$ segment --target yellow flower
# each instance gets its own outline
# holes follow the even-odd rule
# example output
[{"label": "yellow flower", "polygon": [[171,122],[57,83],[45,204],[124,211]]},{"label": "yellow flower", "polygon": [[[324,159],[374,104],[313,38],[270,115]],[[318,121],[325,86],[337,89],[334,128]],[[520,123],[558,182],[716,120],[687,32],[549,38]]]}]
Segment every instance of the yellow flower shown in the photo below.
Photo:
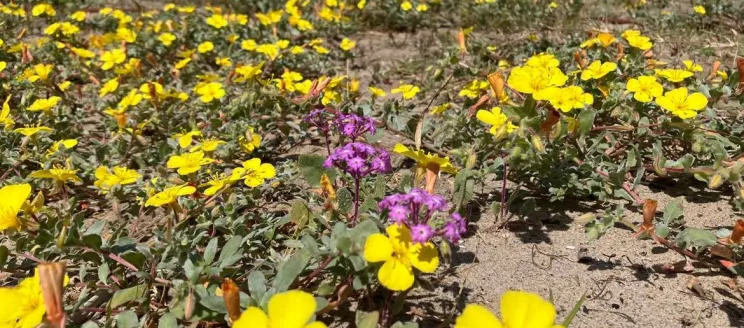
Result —
[{"label": "yellow flower", "polygon": [[65,81],[56,85],[62,92],[64,92],[71,86],[71,82],[69,81]]},{"label": "yellow flower", "polygon": [[191,62],[191,58],[185,58],[176,63],[174,66],[175,69],[179,70],[183,68],[189,63]]},{"label": "yellow flower", "polygon": [[321,100],[321,104],[327,106],[334,103],[341,103],[342,99],[341,95],[337,92],[332,90],[326,90],[323,92],[323,96]]},{"label": "yellow flower", "polygon": [[[7,67],[7,63],[4,61],[0,61],[0,72],[1,72]],[[1,46],[1,42],[0,44]]]},{"label": "yellow flower", "polygon": [[483,93],[485,91],[489,88],[489,83],[486,81],[480,81],[476,79],[471,82],[464,87],[458,94],[458,95],[462,97],[466,97],[472,99],[479,98]]},{"label": "yellow flower", "polygon": [[546,68],[546,69],[554,67],[557,68],[560,64],[557,58],[553,54],[541,53],[529,58],[525,65],[540,68]]},{"label": "yellow flower", "polygon": [[241,76],[233,80],[238,83],[242,83],[254,78],[262,73],[262,68],[265,62],[262,62],[255,66],[249,65],[244,65],[236,68],[235,72]]},{"label": "yellow flower", "polygon": [[254,132],[254,128],[249,126],[245,133],[245,135],[240,137],[238,140],[240,146],[246,153],[251,154],[254,150],[260,146],[262,139],[260,135]]},{"label": "yellow flower", "polygon": [[237,168],[233,170],[230,179],[235,181],[243,179],[245,184],[250,187],[254,188],[264,183],[265,179],[270,179],[276,177],[276,171],[273,165],[266,163],[262,164],[260,158],[252,158],[242,163],[242,167]]},{"label": "yellow flower", "polygon": [[[43,293],[41,287],[39,269],[36,267],[34,276],[23,280],[17,285],[13,287],[0,287],[0,299],[1,303],[0,312],[0,327],[9,328],[33,328],[38,326],[43,322],[46,309]],[[69,277],[65,274],[62,286],[66,286],[69,282]]]},{"label": "yellow flower", "polygon": [[199,53],[205,53],[210,51],[214,49],[214,46],[212,42],[210,41],[205,41],[198,45],[197,49]]},{"label": "yellow flower", "polygon": [[141,176],[136,170],[132,170],[125,167],[116,166],[111,169],[104,166],[101,166],[96,169],[95,174],[96,180],[93,185],[100,189],[104,193],[106,193],[114,187],[118,185],[128,185],[136,182]]},{"label": "yellow flower", "polygon": [[126,52],[122,49],[115,49],[113,50],[104,52],[101,56],[101,60],[102,64],[101,69],[108,70],[115,66],[115,65],[123,63],[126,59]]},{"label": "yellow flower", "polygon": [[484,123],[492,126],[489,132],[494,135],[498,135],[500,130],[502,126],[506,125],[506,133],[511,133],[518,128],[510,122],[505,114],[503,114],[500,107],[493,107],[490,111],[486,110],[479,110],[476,114],[476,118]]},{"label": "yellow flower", "polygon": [[177,169],[178,174],[183,175],[188,175],[192,173],[197,172],[201,167],[201,166],[210,164],[214,162],[214,160],[210,158],[206,158],[204,152],[200,151],[188,153],[181,155],[174,155],[170,157],[167,163],[167,168],[173,169]]},{"label": "yellow flower", "polygon": [[546,100],[545,93],[550,92],[553,88],[563,86],[569,78],[557,67],[544,68],[540,67],[524,66],[522,67],[515,67],[508,78],[507,83],[516,91],[527,94],[532,94],[535,100]]},{"label": "yellow flower", "polygon": [[681,82],[685,79],[694,75],[694,73],[688,70],[674,69],[656,69],[655,71],[656,75],[660,76],[664,78],[668,81],[674,83]]},{"label": "yellow flower", "polygon": [[126,75],[132,73],[139,66],[140,62],[140,60],[136,58],[130,58],[128,62],[122,66],[115,69],[116,74],[119,75]]},{"label": "yellow flower", "polygon": [[[12,228],[18,230],[21,228],[21,222],[17,216],[23,205],[28,198],[31,192],[31,186],[28,184],[15,184],[13,185],[7,185],[1,188],[0,189],[0,231]],[[5,300],[5,297],[0,296],[0,299]]]},{"label": "yellow flower", "polygon": [[35,178],[43,179],[45,178],[54,180],[58,182],[72,181],[75,182],[83,182],[76,174],[77,171],[59,166],[57,166],[50,169],[42,170],[38,170],[31,173],[28,177]]},{"label": "yellow flower", "polygon": [[613,44],[616,40],[615,36],[609,33],[604,32],[600,32],[596,37],[588,40],[584,42],[579,46],[582,48],[591,47],[598,44],[605,48],[606,48]]},{"label": "yellow flower", "polygon": [[43,98],[37,99],[32,103],[30,107],[27,108],[28,111],[44,111],[48,115],[52,115],[52,110],[58,103],[62,98],[57,96],[53,96],[46,99]]},{"label": "yellow flower", "polygon": [[432,108],[432,110],[430,112],[431,115],[437,115],[442,113],[451,108],[452,103],[445,103]]},{"label": "yellow flower", "polygon": [[99,97],[103,97],[108,94],[117,90],[119,83],[117,79],[112,79],[103,84],[99,92]]},{"label": "yellow flower", "polygon": [[634,36],[640,36],[642,35],[640,31],[639,30],[629,29],[627,30],[625,30],[621,35],[622,37],[627,39]]},{"label": "yellow flower", "polygon": [[172,33],[166,32],[164,33],[163,33],[158,36],[158,40],[165,46],[169,46],[173,43],[172,42],[176,40],[176,37]]},{"label": "yellow flower", "polygon": [[51,132],[52,130],[51,128],[44,126],[27,126],[23,128],[18,128],[13,131],[16,132],[28,137],[33,136],[38,133],[45,132]]},{"label": "yellow flower", "polygon": [[213,14],[213,15],[209,17],[205,20],[207,24],[215,28],[220,29],[228,25],[228,21],[221,15],[217,14]]},{"label": "yellow flower", "polygon": [[317,45],[312,47],[318,54],[326,54],[330,53],[330,50],[324,46]]},{"label": "yellow flower", "polygon": [[9,101],[12,95],[8,95],[3,103],[2,108],[0,112],[0,124],[4,125],[5,129],[9,129],[15,123],[10,115],[10,110]]},{"label": "yellow flower", "polygon": [[204,83],[196,88],[195,93],[200,96],[200,101],[204,103],[209,103],[216,99],[220,99],[225,96],[225,91],[222,87],[222,84],[217,82],[207,82],[209,83]]},{"label": "yellow flower", "polygon": [[222,67],[230,67],[232,66],[232,62],[230,58],[226,57],[217,57],[215,61],[216,64]]},{"label": "yellow flower", "polygon": [[343,38],[339,46],[342,50],[347,51],[349,51],[356,47],[356,41],[351,40],[347,38]]},{"label": "yellow flower", "polygon": [[197,130],[189,132],[176,134],[172,137],[175,138],[178,142],[178,143],[181,148],[185,148],[191,145],[193,141],[193,137],[198,136],[202,136],[201,132]]},{"label": "yellow flower", "polygon": [[412,242],[411,232],[405,225],[394,224],[385,228],[388,236],[378,233],[370,235],[365,242],[364,251],[364,259],[369,262],[384,262],[378,272],[378,279],[383,286],[392,291],[405,291],[412,287],[415,278],[413,268],[425,273],[433,273],[439,265],[438,253],[434,245],[430,242],[424,244]]},{"label": "yellow flower", "polygon": [[78,141],[75,139],[63,139],[65,140],[60,140],[52,144],[48,150],[48,155],[52,155],[60,150],[61,147],[65,147],[62,149],[71,149],[77,145]]},{"label": "yellow flower", "polygon": [[699,14],[700,15],[704,15],[706,14],[706,10],[704,6],[700,5],[697,5],[693,7],[695,13]]},{"label": "yellow flower", "polygon": [[376,97],[382,98],[387,96],[386,92],[383,89],[371,86],[368,87],[368,88],[373,98]]},{"label": "yellow flower", "polygon": [[72,14],[69,17],[74,20],[80,22],[84,21],[87,15],[86,12],[82,11],[77,11]]},{"label": "yellow flower", "polygon": [[708,100],[702,93],[698,92],[688,95],[688,90],[684,86],[667,92],[662,96],[657,97],[656,100],[657,104],[662,108],[683,119],[691,118],[696,116],[698,111],[700,111],[706,107]]},{"label": "yellow flower", "polygon": [[607,62],[603,63],[598,60],[591,63],[586,69],[582,71],[581,80],[585,81],[593,79],[599,79],[612,72],[617,69],[617,64],[611,62]]},{"label": "yellow flower", "polygon": [[290,291],[279,293],[272,296],[268,303],[268,313],[264,313],[260,308],[253,306],[249,307],[246,311],[241,314],[240,318],[233,323],[232,328],[267,328],[271,327],[280,328],[324,328],[328,327],[324,323],[317,321],[310,322],[316,310],[317,305],[313,295],[303,291],[297,290],[290,290]]},{"label": "yellow flower", "polygon": [[137,35],[134,31],[127,28],[118,28],[116,31],[116,35],[119,40],[123,40],[127,43],[134,43],[136,40]]},{"label": "yellow flower", "polygon": [[638,101],[645,103],[649,102],[653,100],[653,98],[661,96],[663,92],[663,86],[659,83],[658,83],[656,78],[652,76],[639,76],[638,79],[632,78],[629,80],[626,87],[629,92],[634,92],[633,98]]},{"label": "yellow flower", "polygon": [[418,150],[414,151],[399,143],[394,146],[394,152],[414,160],[419,168],[431,168],[438,167],[437,172],[440,171],[448,173],[457,173],[457,169],[450,163],[449,157],[440,157],[435,154],[427,153],[422,150]]},{"label": "yellow flower", "polygon": [[412,9],[413,7],[412,3],[409,1],[405,1],[401,3],[400,8],[404,11],[408,11]]},{"label": "yellow flower", "polygon": [[32,15],[35,16],[47,15],[48,16],[56,16],[56,12],[52,5],[45,3],[41,3],[43,4],[38,4],[33,7],[32,10]]},{"label": "yellow flower", "polygon": [[77,55],[78,56],[83,58],[87,58],[87,59],[95,57],[95,53],[89,50],[81,48],[71,47],[71,51]]},{"label": "yellow flower", "polygon": [[255,51],[262,54],[266,55],[269,59],[273,60],[277,58],[279,54],[280,50],[279,46],[275,44],[263,44],[256,46]]},{"label": "yellow flower", "polygon": [[406,84],[404,85],[400,85],[396,88],[392,89],[391,92],[393,94],[402,94],[403,99],[407,99],[406,100],[414,98],[420,91],[420,88],[416,86],[410,84]]},{"label": "yellow flower", "polygon": [[195,187],[184,184],[180,185],[169,187],[149,197],[145,204],[146,206],[151,207],[157,207],[171,204],[176,203],[179,196],[185,196],[190,195],[197,191]]},{"label": "yellow flower", "polygon": [[51,64],[46,65],[44,64],[37,64],[31,69],[23,73],[27,76],[27,80],[31,82],[35,82],[39,80],[43,81],[47,80],[51,71],[53,67]]},{"label": "yellow flower", "polygon": [[204,184],[199,187],[210,186],[204,191],[204,195],[211,196],[231,185],[234,180],[230,180],[228,177],[223,174],[221,174],[213,177]]},{"label": "yellow flower", "polygon": [[479,305],[471,304],[467,305],[460,316],[456,320],[454,328],[480,328],[484,327],[495,328],[561,328],[561,325],[555,325],[556,311],[553,304],[543,299],[537,294],[521,291],[507,291],[501,299],[501,310],[502,322],[485,307]]},{"label": "yellow flower", "polygon": [[226,142],[218,139],[207,139],[201,141],[200,144],[195,146],[190,149],[190,152],[194,152],[196,151],[201,150],[208,153],[214,151],[218,147],[223,144],[226,144]]},{"label": "yellow flower", "polygon": [[630,34],[628,36],[624,36],[625,38],[628,42],[631,47],[637,48],[643,51],[649,50],[649,49],[653,47],[653,44],[648,37],[640,35],[636,35]]},{"label": "yellow flower", "polygon": [[278,23],[281,19],[284,13],[282,10],[276,10],[265,14],[263,13],[257,13],[256,16],[260,23],[265,26],[274,24]]},{"label": "yellow flower", "polygon": [[590,93],[585,93],[581,87],[577,86],[570,86],[561,89],[553,96],[549,99],[554,108],[559,109],[564,112],[569,112],[573,109],[583,109],[587,105],[591,105],[593,102],[593,97]]},{"label": "yellow flower", "polygon": [[428,10],[428,5],[424,4],[419,4],[418,6],[417,4],[416,11],[419,12],[424,12]]},{"label": "yellow flower", "polygon": [[132,89],[126,96],[122,98],[122,100],[118,103],[118,107],[121,109],[127,109],[127,108],[135,106],[140,103],[143,97],[142,94],[138,93],[136,89]]},{"label": "yellow flower", "polygon": [[683,64],[685,65],[685,69],[691,72],[702,72],[703,70],[702,66],[698,64],[691,60],[683,60]]},{"label": "yellow flower", "polygon": [[247,40],[243,40],[241,43],[241,48],[245,50],[252,51],[253,51],[256,49],[257,45],[256,41],[251,39]]}]

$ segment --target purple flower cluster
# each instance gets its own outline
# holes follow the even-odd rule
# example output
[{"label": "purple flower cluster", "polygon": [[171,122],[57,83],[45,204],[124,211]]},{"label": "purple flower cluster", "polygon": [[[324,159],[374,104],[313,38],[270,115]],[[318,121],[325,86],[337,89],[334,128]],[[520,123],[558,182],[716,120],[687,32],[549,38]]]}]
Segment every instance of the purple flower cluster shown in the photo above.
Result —
[{"label": "purple flower cluster", "polygon": [[341,134],[355,141],[359,137],[368,132],[372,134],[376,134],[376,122],[373,118],[366,116],[361,116],[354,114],[347,114],[339,113],[336,118],[333,124]]},{"label": "purple flower cluster", "polygon": [[447,218],[446,222],[435,229],[431,224],[436,215],[449,209],[449,205],[443,197],[438,195],[433,195],[424,190],[415,188],[408,193],[388,196],[378,203],[379,210],[387,214],[391,223],[403,224],[409,227],[411,231],[413,241],[419,243],[424,243],[436,236],[440,236],[452,242],[457,242],[466,231],[467,225],[466,221],[459,213],[454,213]]},{"label": "purple flower cluster", "polygon": [[325,109],[314,109],[302,120],[308,123],[317,127],[322,133],[326,134],[330,129],[329,120],[325,117],[326,112]]},{"label": "purple flower cluster", "polygon": [[390,154],[386,151],[361,142],[352,142],[337,148],[333,152],[325,161],[323,166],[327,168],[336,167],[348,173],[357,179],[373,173],[388,173],[392,170]]}]

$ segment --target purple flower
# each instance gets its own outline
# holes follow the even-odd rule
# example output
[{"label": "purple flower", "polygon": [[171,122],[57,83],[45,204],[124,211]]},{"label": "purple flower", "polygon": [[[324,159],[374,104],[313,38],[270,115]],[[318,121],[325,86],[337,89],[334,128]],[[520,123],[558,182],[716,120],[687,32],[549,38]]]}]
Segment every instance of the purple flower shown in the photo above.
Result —
[{"label": "purple flower", "polygon": [[373,173],[387,173],[391,170],[390,157],[386,150],[376,148],[367,144],[356,142],[352,142],[336,149],[325,161],[324,166],[329,168],[334,166],[350,174],[356,178],[360,178]]},{"label": "purple flower", "polygon": [[326,112],[325,109],[315,109],[308,114],[303,120],[304,121],[312,125],[317,127],[318,129],[324,133],[327,133],[330,129],[330,125],[328,120],[325,116]]},{"label": "purple flower", "polygon": [[364,134],[368,132],[372,134],[376,133],[376,121],[370,117],[353,114],[347,114],[339,113],[332,124],[334,125],[341,134],[354,140],[355,140]]},{"label": "purple flower", "polygon": [[461,232],[460,231],[454,222],[450,222],[446,224],[445,225],[441,231],[441,235],[446,239],[454,243],[460,240],[461,236]]},{"label": "purple flower", "polygon": [[390,220],[396,223],[404,224],[405,220],[406,220],[410,213],[409,209],[403,206],[397,205],[395,205],[391,207],[390,206],[389,215]]},{"label": "purple flower", "polygon": [[417,224],[411,228],[412,241],[416,243],[426,243],[434,236],[434,232],[432,228],[427,224]]}]

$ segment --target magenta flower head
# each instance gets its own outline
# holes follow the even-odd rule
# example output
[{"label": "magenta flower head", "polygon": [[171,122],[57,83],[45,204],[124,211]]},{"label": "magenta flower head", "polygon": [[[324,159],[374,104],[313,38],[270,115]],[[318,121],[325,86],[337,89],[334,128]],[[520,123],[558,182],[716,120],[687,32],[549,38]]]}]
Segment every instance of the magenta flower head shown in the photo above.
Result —
[{"label": "magenta flower head", "polygon": [[391,195],[386,197],[377,204],[383,215],[386,215],[391,223],[407,225],[411,230],[414,242],[424,243],[436,236],[440,236],[452,242],[457,242],[466,231],[467,224],[465,219],[457,212],[448,217],[446,213],[449,209],[449,204],[442,196],[433,195],[422,189],[413,188],[408,193]]},{"label": "magenta flower head", "polygon": [[321,132],[326,133],[330,130],[330,126],[329,121],[327,117],[325,109],[315,109],[308,114],[303,120],[303,121],[308,123],[318,128]]},{"label": "magenta flower head", "polygon": [[372,174],[378,174],[389,173],[392,169],[390,157],[389,153],[386,151],[361,142],[353,142],[337,148],[325,161],[323,165],[327,168],[336,167],[346,172],[356,178],[360,178]]},{"label": "magenta flower head", "polygon": [[339,133],[353,140],[355,140],[367,132],[372,134],[376,134],[376,123],[373,118],[366,116],[361,116],[354,114],[347,114],[339,113],[333,122],[332,125],[336,127]]}]

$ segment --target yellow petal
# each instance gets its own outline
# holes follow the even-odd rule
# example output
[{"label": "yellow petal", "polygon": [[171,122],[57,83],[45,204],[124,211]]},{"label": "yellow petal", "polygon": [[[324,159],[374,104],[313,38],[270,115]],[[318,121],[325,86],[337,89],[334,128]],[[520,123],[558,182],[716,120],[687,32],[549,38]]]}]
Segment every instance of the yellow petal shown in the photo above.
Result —
[{"label": "yellow petal", "polygon": [[380,233],[376,233],[369,236],[365,242],[364,251],[364,257],[366,261],[371,262],[382,262],[391,259],[393,252],[393,246],[388,237]]},{"label": "yellow petal", "polygon": [[179,188],[176,194],[179,196],[184,196],[193,194],[196,190],[196,188],[192,186],[181,186],[183,187]]},{"label": "yellow petal", "polygon": [[233,323],[232,328],[268,328],[268,318],[264,312],[260,308],[254,307],[249,307],[246,311],[241,314],[240,318]]},{"label": "yellow petal", "polygon": [[492,125],[498,125],[499,123],[494,114],[491,112],[487,110],[479,110],[476,114],[476,118],[481,121],[487,124]]},{"label": "yellow petal", "polygon": [[689,108],[696,111],[705,108],[708,102],[707,98],[701,93],[697,92],[699,93],[694,93],[688,96],[687,100]]},{"label": "yellow petal", "polygon": [[273,165],[266,163],[262,164],[261,164],[259,169],[258,172],[261,177],[265,179],[270,179],[275,177],[276,175],[276,171]]},{"label": "yellow petal", "polygon": [[536,294],[522,291],[507,291],[503,296],[501,302],[501,309],[502,319],[505,326],[510,327],[552,328],[554,324],[556,315],[555,309],[553,305]]},{"label": "yellow petal", "polygon": [[423,245],[419,243],[414,244],[409,250],[409,258],[413,266],[421,271],[425,273],[433,273],[437,268],[439,264],[438,252],[433,244],[428,242]]},{"label": "yellow petal", "polygon": [[250,171],[254,171],[258,170],[261,164],[261,160],[258,158],[252,158],[242,163],[243,168]]},{"label": "yellow petal", "polygon": [[248,187],[254,188],[260,186],[264,181],[264,179],[254,173],[251,173],[245,177],[244,182]]},{"label": "yellow petal", "polygon": [[312,294],[297,290],[293,290],[277,294],[272,297],[269,302],[268,307],[269,325],[273,328],[301,328],[305,326],[312,317],[316,308],[316,302]]},{"label": "yellow petal", "polygon": [[412,269],[397,259],[393,258],[384,263],[378,272],[378,279],[384,287],[392,291],[404,291],[409,289],[414,283],[414,275]]},{"label": "yellow petal", "polygon": [[173,169],[174,168],[178,168],[182,167],[186,165],[186,161],[184,157],[176,155],[170,157],[167,163],[167,168]]},{"label": "yellow petal", "polygon": [[21,208],[24,203],[28,198],[31,192],[31,186],[28,184],[17,184],[15,185],[8,185],[4,187],[0,188],[0,201],[2,201],[2,206],[4,210],[15,215]]},{"label": "yellow petal", "polygon": [[497,317],[486,308],[482,306],[473,304],[468,304],[465,308],[460,316],[456,320],[454,328],[499,328],[503,327]]}]

